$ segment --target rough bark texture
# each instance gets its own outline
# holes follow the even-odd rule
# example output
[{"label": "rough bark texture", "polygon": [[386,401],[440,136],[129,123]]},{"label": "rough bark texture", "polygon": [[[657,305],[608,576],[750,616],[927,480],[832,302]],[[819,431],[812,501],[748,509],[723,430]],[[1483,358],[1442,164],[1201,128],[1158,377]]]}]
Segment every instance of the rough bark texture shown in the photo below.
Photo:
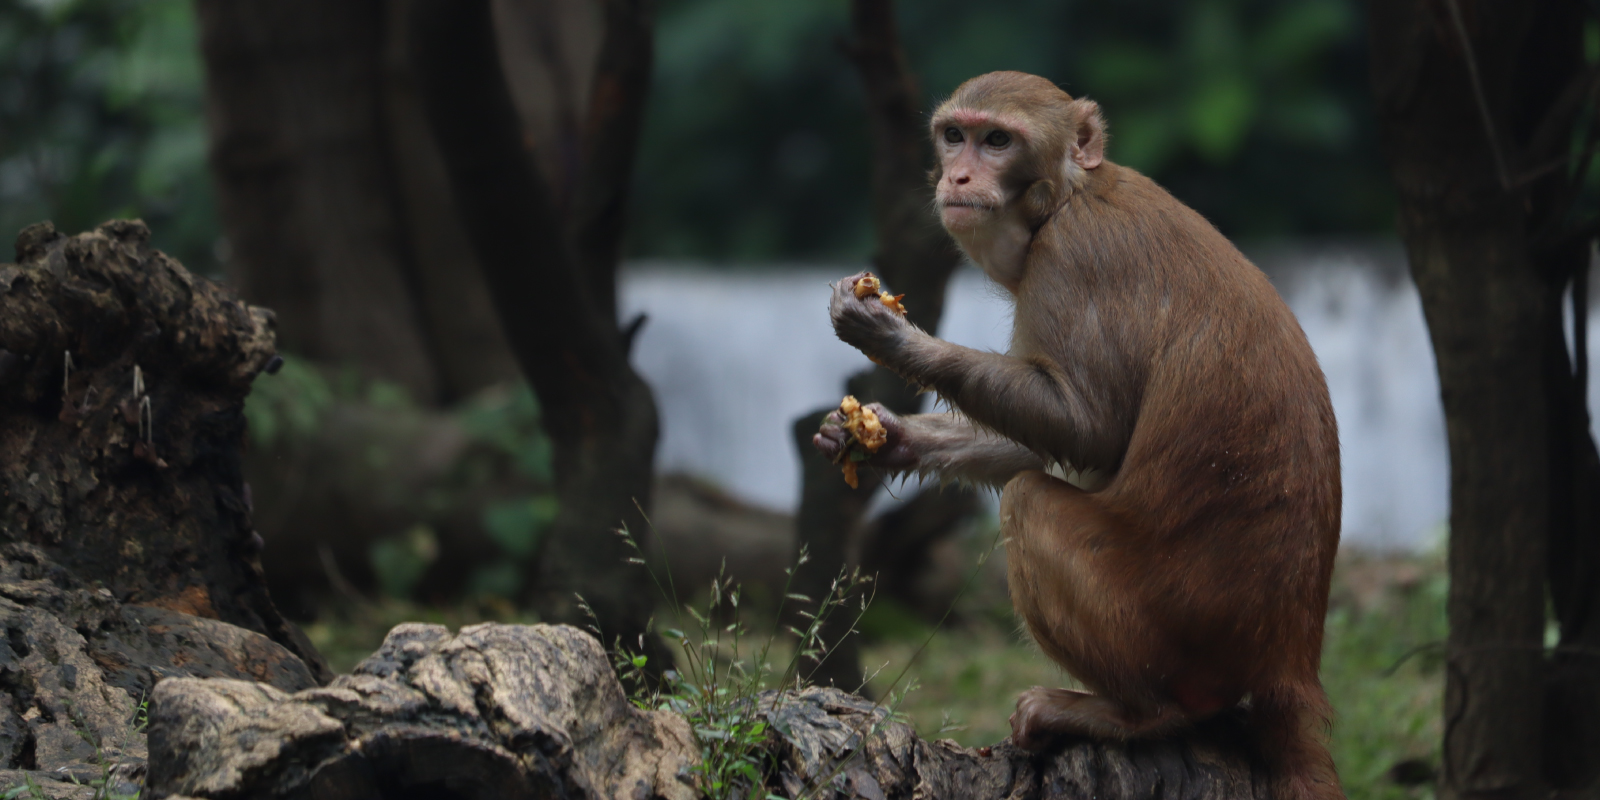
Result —
[{"label": "rough bark texture", "polygon": [[255,378],[275,356],[271,312],[247,305],[148,246],[149,231],[139,222],[117,221],[76,237],[62,237],[47,223],[27,228],[17,240],[17,265],[0,265],[0,541],[31,543],[79,579],[99,583],[119,602],[151,605],[218,620],[263,633],[324,671],[321,658],[270,602],[260,570],[240,463],[244,431],[243,400]]},{"label": "rough bark texture", "polygon": [[[1596,575],[1596,501],[1600,488],[1586,417],[1560,327],[1562,291],[1584,267],[1584,242],[1565,230],[1575,185],[1570,166],[1573,129],[1584,102],[1592,102],[1595,76],[1582,59],[1583,6],[1571,0],[1507,3],[1411,0],[1369,3],[1373,80],[1381,128],[1400,199],[1400,224],[1435,349],[1451,455],[1450,623],[1442,797],[1542,797],[1549,786],[1574,788],[1593,779],[1593,768],[1571,768],[1594,760],[1593,725],[1549,727],[1563,716],[1590,721],[1599,713],[1592,688],[1599,676],[1592,646],[1599,631],[1586,622],[1600,584],[1573,578]],[[1577,680],[1555,682],[1551,719],[1545,719],[1543,646],[1548,570],[1566,647],[1556,658]]]},{"label": "rough bark texture", "polygon": [[[378,652],[329,686],[289,695],[267,687],[225,680],[175,680],[162,683],[153,696],[150,725],[151,797],[264,798],[470,797],[685,798],[697,796],[689,770],[698,755],[686,721],[669,713],[638,711],[626,701],[597,642],[570,626],[473,625],[454,637],[439,626],[408,624],[395,628]],[[757,712],[768,721],[766,790],[793,798],[1042,798],[1266,800],[1266,781],[1250,768],[1237,719],[1223,719],[1180,739],[1131,745],[1082,742],[1037,757],[1005,744],[968,750],[948,741],[926,742],[880,707],[834,689],[762,695]]]},{"label": "rough bark texture", "polygon": [[[545,537],[531,599],[545,619],[564,622],[581,619],[573,596],[580,593],[593,608],[606,635],[648,653],[652,665],[671,663],[665,648],[645,627],[654,605],[641,570],[627,561],[633,552],[612,531],[622,524],[642,540],[649,532],[639,508],[648,509],[658,420],[651,390],[629,365],[630,332],[620,331],[611,312],[615,297],[598,296],[610,282],[584,271],[616,267],[597,252],[578,253],[572,233],[532,155],[497,58],[488,1],[417,0],[412,20],[414,58],[427,113],[443,153],[454,193],[514,354],[539,398],[553,447],[560,514]],[[597,77],[586,138],[627,138],[615,130],[638,118],[625,107],[643,103],[643,82],[620,83],[607,75],[639,69],[628,49],[649,38],[649,3],[618,3],[607,11],[607,30]],[[601,183],[595,190],[620,205],[626,181],[616,172],[630,161],[632,152],[612,152],[623,164],[601,169],[586,163],[583,180]],[[629,64],[608,64],[606,53]]]},{"label": "rough bark texture", "polygon": [[399,383],[422,403],[455,399],[515,373],[455,213],[439,156],[421,112],[403,48],[403,0],[344,0],[213,2],[197,3],[207,75],[207,106],[219,206],[231,253],[229,268],[247,299],[276,309],[284,350],[339,365],[354,364],[370,375]]},{"label": "rough bark texture", "polygon": [[[89,780],[110,780],[114,787],[137,780],[144,765],[144,742],[135,717],[158,680],[173,676],[225,677],[265,682],[287,691],[310,688],[327,669],[310,644],[277,613],[264,588],[248,513],[249,497],[240,473],[244,394],[274,355],[270,312],[247,305],[148,246],[148,231],[139,222],[113,222],[69,239],[44,223],[25,230],[17,243],[18,264],[0,264],[0,647],[0,788],[34,780],[51,796],[87,796]],[[71,776],[86,785],[62,784]]]},{"label": "rough bark texture", "polygon": [[[949,276],[960,263],[960,252],[930,212],[932,196],[926,175],[932,161],[920,91],[905,59],[895,25],[891,0],[852,0],[852,39],[842,46],[863,79],[873,140],[872,194],[874,226],[878,244],[873,266],[893,292],[907,294],[908,319],[925,330],[936,331],[942,314]],[[794,423],[795,442],[802,462],[803,490],[797,522],[797,547],[808,550],[810,561],[797,567],[795,585],[798,592],[819,599],[847,561],[851,537],[859,527],[869,500],[883,482],[874,469],[861,470],[859,488],[851,489],[839,478],[838,469],[817,453],[809,441],[832,406],[803,416]],[[822,634],[834,654],[807,673],[818,684],[853,688],[861,685],[861,671],[855,638],[847,635],[847,620],[835,618]],[[852,378],[845,390],[865,402],[880,402],[898,414],[919,412],[921,397],[901,379],[886,369],[875,368]],[[954,495],[952,513],[974,514],[979,505],[970,492]],[[889,562],[910,566],[921,560],[918,552],[910,551]],[[908,536],[901,539],[924,546],[933,542],[928,537]]]}]

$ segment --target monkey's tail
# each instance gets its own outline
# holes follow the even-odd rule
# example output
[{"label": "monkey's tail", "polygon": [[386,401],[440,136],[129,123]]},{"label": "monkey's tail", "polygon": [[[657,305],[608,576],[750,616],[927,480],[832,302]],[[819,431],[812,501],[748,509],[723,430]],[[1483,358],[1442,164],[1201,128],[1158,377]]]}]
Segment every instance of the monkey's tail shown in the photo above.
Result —
[{"label": "monkey's tail", "polygon": [[1330,724],[1331,708],[1319,683],[1314,679],[1307,683],[1286,683],[1252,694],[1250,722],[1257,750],[1263,759],[1271,777],[1275,800],[1345,800],[1333,761],[1325,743]]}]

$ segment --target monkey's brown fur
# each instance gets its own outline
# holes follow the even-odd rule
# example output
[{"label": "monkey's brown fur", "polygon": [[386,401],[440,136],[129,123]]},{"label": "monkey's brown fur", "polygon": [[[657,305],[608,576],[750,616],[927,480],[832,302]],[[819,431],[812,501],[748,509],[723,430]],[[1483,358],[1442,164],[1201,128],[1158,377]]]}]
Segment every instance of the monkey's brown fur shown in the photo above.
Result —
[{"label": "monkey's brown fur", "polygon": [[[1299,325],[1265,276],[1205,220],[1143,175],[1100,158],[1106,134],[1096,105],[1072,98],[1041,77],[994,72],[965,83],[934,115],[933,132],[946,168],[936,172],[947,225],[973,256],[1015,296],[1015,326],[1009,354],[985,353],[943,342],[849,293],[853,278],[837,286],[831,311],[838,336],[912,381],[936,391],[960,412],[897,418],[879,409],[891,440],[867,462],[890,470],[931,472],[1005,485],[1001,509],[1013,603],[1041,648],[1094,693],[1036,688],[1020,696],[1012,727],[1018,744],[1037,749],[1059,733],[1126,739],[1161,735],[1249,699],[1249,721],[1282,800],[1343,797],[1323,739],[1330,711],[1317,675],[1330,576],[1340,528],[1340,477],[1336,426],[1323,375]],[[974,252],[1009,212],[1027,228],[1018,261]],[[1042,471],[1051,464],[1107,476],[1087,491]],[[830,454],[845,446],[834,419],[817,435],[817,447]],[[991,130],[1007,131],[1017,150],[976,143]],[[1004,165],[993,187],[983,186],[985,164]],[[961,142],[939,142],[960,124]]]}]

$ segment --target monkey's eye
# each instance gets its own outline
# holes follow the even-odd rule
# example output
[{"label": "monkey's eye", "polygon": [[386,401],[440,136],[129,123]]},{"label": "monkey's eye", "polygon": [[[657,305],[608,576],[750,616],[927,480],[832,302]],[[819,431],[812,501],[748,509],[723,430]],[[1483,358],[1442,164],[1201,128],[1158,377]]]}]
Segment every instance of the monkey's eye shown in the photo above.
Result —
[{"label": "monkey's eye", "polygon": [[958,128],[954,127],[948,127],[944,132],[944,138],[947,143],[955,144],[961,142],[963,138],[962,134]]},{"label": "monkey's eye", "polygon": [[996,130],[989,134],[985,141],[989,146],[997,148],[1002,148],[1008,145],[1011,140],[1011,136],[1006,131]]}]

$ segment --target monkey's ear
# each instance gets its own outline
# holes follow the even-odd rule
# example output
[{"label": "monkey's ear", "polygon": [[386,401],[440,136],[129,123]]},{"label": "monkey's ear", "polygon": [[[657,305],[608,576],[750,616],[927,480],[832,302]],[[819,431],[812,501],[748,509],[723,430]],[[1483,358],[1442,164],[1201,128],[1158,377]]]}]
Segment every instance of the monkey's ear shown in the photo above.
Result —
[{"label": "monkey's ear", "polygon": [[1106,133],[1106,125],[1097,103],[1086,99],[1078,99],[1071,102],[1074,119],[1074,139],[1069,145],[1069,156],[1074,163],[1082,169],[1089,170],[1098,167],[1104,160]]}]

